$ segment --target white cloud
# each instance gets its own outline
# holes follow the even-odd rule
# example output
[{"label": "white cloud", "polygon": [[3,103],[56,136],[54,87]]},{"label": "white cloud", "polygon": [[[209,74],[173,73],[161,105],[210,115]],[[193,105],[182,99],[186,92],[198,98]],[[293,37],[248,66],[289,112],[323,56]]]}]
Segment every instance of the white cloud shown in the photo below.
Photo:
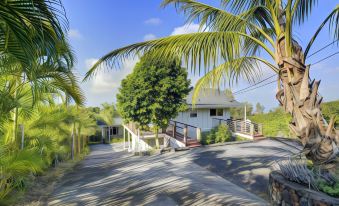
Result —
[{"label": "white cloud", "polygon": [[144,21],[145,24],[150,25],[158,25],[162,23],[161,19],[159,18],[149,18],[151,19],[146,19],[148,20]]},{"label": "white cloud", "polygon": [[80,30],[74,29],[70,29],[68,32],[68,37],[74,39],[82,39],[83,37],[83,35],[78,31]]},{"label": "white cloud", "polygon": [[156,35],[152,34],[146,34],[143,39],[146,41],[156,39],[157,38]]},{"label": "white cloud", "polygon": [[173,35],[186,34],[190,33],[194,33],[199,31],[199,24],[197,24],[191,23],[193,24],[188,24],[178,27],[174,28],[173,32],[170,34]]},{"label": "white cloud", "polygon": [[[110,69],[108,72],[106,68],[101,68],[101,70],[88,82],[89,84],[89,90],[91,98],[94,98],[91,96],[106,94],[110,96],[115,96],[118,90],[117,89],[120,85],[122,79],[123,79],[129,74],[132,72],[135,65],[138,60],[136,59],[128,59],[122,64],[121,68],[117,69]],[[99,59],[91,58],[84,61],[87,68],[88,69],[95,64],[98,60]]]}]

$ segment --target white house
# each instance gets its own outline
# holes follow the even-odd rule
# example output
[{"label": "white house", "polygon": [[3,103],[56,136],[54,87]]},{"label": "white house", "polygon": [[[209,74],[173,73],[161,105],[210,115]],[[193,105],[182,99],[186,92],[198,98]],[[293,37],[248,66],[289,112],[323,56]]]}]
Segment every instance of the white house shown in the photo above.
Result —
[{"label": "white house", "polygon": [[[163,148],[170,146],[173,148],[184,147],[188,147],[190,148],[200,146],[201,132],[208,131],[221,124],[227,124],[233,134],[242,136],[250,139],[254,139],[257,136],[262,134],[262,126],[249,121],[231,119],[230,108],[238,107],[242,107],[243,105],[232,98],[228,97],[225,92],[212,89],[201,90],[193,106],[192,99],[193,91],[187,96],[186,101],[188,108],[187,110],[178,114],[176,118],[172,119],[168,127],[159,134],[159,139]],[[130,151],[145,151],[151,148],[154,144],[155,134],[149,134],[139,130],[133,123],[128,124],[123,124],[124,147]]]},{"label": "white house", "polygon": [[225,120],[231,118],[230,112],[230,108],[237,107],[241,107],[242,104],[233,99],[229,98],[224,91],[219,91],[215,89],[205,89],[201,90],[195,102],[195,105],[192,104],[192,99],[193,91],[187,96],[186,101],[189,109],[187,111],[181,112],[178,115],[174,120],[174,121],[194,126],[201,129],[203,131],[208,131],[215,127],[214,122],[215,119],[223,119]]},{"label": "white house", "polygon": [[123,137],[123,125],[122,127],[123,122],[121,117],[114,117],[113,120],[114,124],[112,125],[100,125],[102,133],[102,142],[110,142],[112,138],[119,138]]}]

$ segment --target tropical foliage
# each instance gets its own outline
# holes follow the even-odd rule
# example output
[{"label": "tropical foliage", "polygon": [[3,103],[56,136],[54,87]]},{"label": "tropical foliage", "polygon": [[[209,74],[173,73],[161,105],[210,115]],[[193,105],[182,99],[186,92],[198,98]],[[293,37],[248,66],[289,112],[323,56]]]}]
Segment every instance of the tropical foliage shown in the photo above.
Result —
[{"label": "tropical foliage", "polygon": [[226,124],[220,124],[219,126],[212,129],[211,131],[207,132],[203,132],[202,137],[201,143],[205,145],[207,145],[217,143],[221,143],[228,142],[233,140],[231,132]]},{"label": "tropical foliage", "polygon": [[[269,111],[270,112],[260,114],[256,113],[250,116],[249,114],[248,118],[252,121],[257,123],[261,123],[263,126],[263,132],[265,136],[272,137],[282,136],[287,137],[291,137],[295,138],[295,134],[293,134],[290,130],[288,125],[291,120],[291,115],[285,113],[281,107],[278,107],[274,109]],[[322,111],[325,119],[329,122],[331,117],[334,115],[339,114],[339,101],[334,101],[330,102],[326,102],[321,104]],[[338,118],[337,121],[338,123]]]},{"label": "tropical foliage", "polygon": [[8,0],[0,2],[0,135],[0,202],[14,190],[24,188],[26,181],[31,179],[32,175],[37,175],[49,167],[58,165],[58,162],[79,156],[86,151],[86,137],[91,134],[96,123],[87,110],[81,107],[85,100],[73,69],[75,59],[72,51],[68,44],[64,34],[68,28],[68,23],[62,6],[59,0]]},{"label": "tropical foliage", "polygon": [[101,58],[87,74],[87,78],[94,74],[102,63],[106,63],[110,66],[117,64],[122,60],[133,55],[146,54],[156,61],[176,57],[184,60],[187,65],[195,71],[199,72],[203,70],[205,76],[197,82],[194,98],[198,95],[201,88],[235,83],[241,78],[252,82],[257,80],[261,75],[260,65],[265,65],[277,74],[278,91],[276,97],[286,112],[293,116],[289,126],[305,147],[304,154],[316,164],[321,165],[321,170],[328,173],[334,174],[336,169],[339,140],[339,132],[334,129],[334,118],[329,122],[328,126],[324,126],[323,117],[320,108],[322,98],[318,95],[319,81],[310,81],[310,67],[308,57],[311,49],[320,32],[327,28],[333,41],[339,40],[339,4],[332,10],[315,31],[308,43],[304,45],[304,51],[294,35],[296,29],[306,22],[317,6],[318,0],[220,0],[221,6],[217,7],[191,0],[164,0],[162,6],[174,5],[178,11],[184,13],[188,23],[199,22],[201,32],[166,37],[134,44],[112,51]]},{"label": "tropical foliage", "polygon": [[126,122],[133,122],[137,123],[142,127],[148,126],[149,124],[153,124],[156,135],[156,144],[159,148],[159,143],[157,139],[158,130],[163,127],[168,125],[170,119],[174,118],[182,108],[184,110],[185,102],[184,98],[188,95],[190,88],[190,80],[187,79],[187,73],[185,69],[180,66],[180,62],[175,60],[169,63],[149,63],[146,58],[142,58],[140,62],[135,67],[133,73],[129,75],[123,80],[117,96],[118,101],[117,106],[120,114]]},{"label": "tropical foliage", "polygon": [[291,117],[290,115],[285,113],[281,107],[272,110],[267,113],[257,114],[250,116],[247,118],[256,123],[259,123],[263,125],[263,134],[267,137],[288,137],[293,136],[288,126],[289,122],[291,121]]}]

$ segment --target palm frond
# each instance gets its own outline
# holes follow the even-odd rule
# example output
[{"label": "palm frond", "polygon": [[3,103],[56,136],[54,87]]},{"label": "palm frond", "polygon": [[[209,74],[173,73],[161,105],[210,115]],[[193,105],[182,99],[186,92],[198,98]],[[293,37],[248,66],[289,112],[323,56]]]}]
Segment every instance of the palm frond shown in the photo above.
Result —
[{"label": "palm frond", "polygon": [[221,9],[205,4],[196,1],[190,0],[168,0],[163,1],[162,6],[166,6],[170,4],[174,4],[179,12],[183,12],[187,17],[187,23],[189,24],[197,20],[199,22],[201,30],[207,29],[210,31],[238,31],[244,33],[248,30],[253,31],[260,31],[270,42],[273,46],[273,39],[263,31],[268,28],[267,27],[271,21],[269,12],[268,12],[266,7],[260,6],[253,7],[248,10],[243,12],[242,14],[236,15]]},{"label": "palm frond", "polygon": [[239,81],[239,79],[244,79],[251,83],[253,83],[260,78],[261,74],[261,68],[259,62],[269,67],[276,72],[278,72],[278,68],[273,65],[265,60],[258,57],[252,56],[245,56],[222,64],[216,67],[212,70],[207,73],[201,78],[198,81],[195,86],[193,96],[193,103],[199,94],[199,91],[206,88],[219,88],[222,83],[228,83],[228,86],[231,86]]},{"label": "palm frond", "polygon": [[293,19],[293,23],[301,24],[305,22],[311,14],[313,9],[317,6],[318,2],[318,0],[295,0],[295,2],[294,2],[291,14]]},{"label": "palm frond", "polygon": [[339,40],[339,5],[337,5],[335,9],[329,14],[318,28],[307,45],[304,55],[306,60],[308,54],[314,42],[319,34],[327,24],[329,25],[329,29],[330,33],[333,33],[333,39],[335,40]]},{"label": "palm frond", "polygon": [[153,59],[160,59],[162,60],[179,58],[183,60],[187,67],[196,68],[200,69],[203,65],[207,72],[210,66],[215,66],[219,60],[228,61],[239,57],[242,51],[241,49],[243,45],[244,39],[250,39],[257,44],[272,57],[274,57],[274,53],[261,41],[251,36],[244,33],[230,31],[228,32],[209,32],[195,33],[172,36],[130,45],[113,51],[109,53],[97,61],[95,65],[86,73],[85,80],[89,79],[93,75],[94,75],[99,66],[106,62],[111,68],[119,64],[120,61],[133,55],[139,55],[147,53]]}]

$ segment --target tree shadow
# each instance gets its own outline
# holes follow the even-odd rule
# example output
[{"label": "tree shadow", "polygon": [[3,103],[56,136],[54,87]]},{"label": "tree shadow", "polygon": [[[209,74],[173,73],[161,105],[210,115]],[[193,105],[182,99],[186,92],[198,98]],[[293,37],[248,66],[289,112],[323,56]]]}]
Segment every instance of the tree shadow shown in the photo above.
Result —
[{"label": "tree shadow", "polygon": [[[210,171],[255,194],[269,201],[268,191],[267,189],[268,183],[269,173],[273,170],[272,166],[276,160],[286,159],[291,152],[289,148],[287,148],[272,146],[251,145],[251,144],[246,144],[237,146],[237,149],[244,152],[233,153],[230,148],[228,149],[221,148],[198,153],[195,154],[193,162]],[[246,156],[246,151],[253,150],[262,151],[255,154],[251,153]]]},{"label": "tree shadow", "polygon": [[63,181],[58,184],[50,199],[49,205],[205,205],[264,205],[267,203],[260,198],[236,186],[222,178],[200,167],[192,162],[192,155],[196,152],[184,152],[145,157],[137,157],[125,152],[113,152],[109,155],[92,154],[88,156],[75,170],[64,177]]}]

